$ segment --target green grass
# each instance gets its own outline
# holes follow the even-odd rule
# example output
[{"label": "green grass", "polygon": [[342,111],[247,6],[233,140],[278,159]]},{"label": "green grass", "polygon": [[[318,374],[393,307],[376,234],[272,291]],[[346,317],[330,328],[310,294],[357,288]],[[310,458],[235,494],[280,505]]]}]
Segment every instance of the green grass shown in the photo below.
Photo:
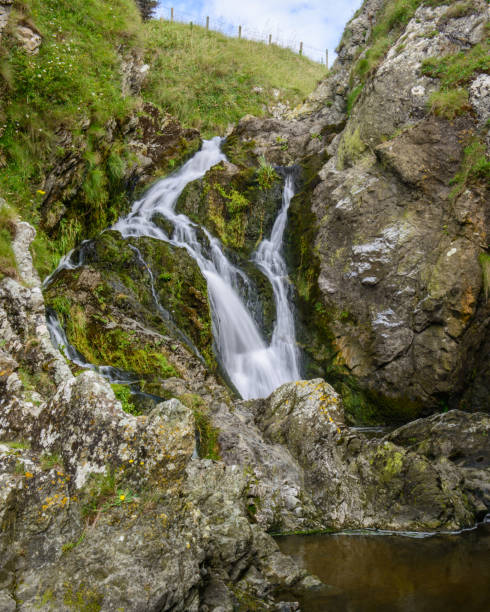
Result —
[{"label": "green grass", "polygon": [[468,84],[477,73],[486,73],[490,72],[490,63],[489,44],[488,39],[484,43],[476,45],[466,52],[461,51],[455,54],[428,58],[422,63],[422,73],[428,76],[440,79],[440,83],[441,89],[446,91],[463,86]]},{"label": "green grass", "polygon": [[4,276],[17,277],[17,266],[12,246],[12,240],[15,235],[15,219],[16,215],[14,210],[0,201],[0,281]]},{"label": "green grass", "polygon": [[460,88],[447,91],[440,91],[434,92],[430,95],[428,103],[431,112],[437,116],[441,116],[449,120],[453,120],[457,116],[465,113],[472,108],[469,103],[469,96],[467,90]]},{"label": "green grass", "polygon": [[474,138],[470,144],[464,150],[464,158],[460,170],[450,182],[455,185],[451,193],[453,199],[459,196],[468,185],[479,182],[483,182],[490,183],[490,162],[486,154],[486,146],[478,138]]},{"label": "green grass", "polygon": [[[205,136],[224,133],[228,124],[234,123],[247,113],[262,116],[264,112],[263,106],[274,100],[273,89],[280,90],[279,100],[295,106],[313,90],[317,82],[325,76],[325,68],[303,56],[299,56],[290,50],[273,45],[227,37],[217,32],[207,32],[204,28],[177,23],[155,21],[147,24],[147,61],[153,66],[144,94],[146,98],[158,104],[180,119],[183,124],[199,128]],[[254,87],[263,89],[258,92],[253,92]]]}]

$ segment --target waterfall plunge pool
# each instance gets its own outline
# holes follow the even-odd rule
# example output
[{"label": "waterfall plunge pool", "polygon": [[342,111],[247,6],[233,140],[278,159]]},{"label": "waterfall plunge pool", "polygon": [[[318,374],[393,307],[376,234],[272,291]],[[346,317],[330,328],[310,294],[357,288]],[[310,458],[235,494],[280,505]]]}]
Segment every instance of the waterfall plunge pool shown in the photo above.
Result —
[{"label": "waterfall plunge pool", "polygon": [[490,522],[487,521],[470,530],[452,534],[426,534],[409,537],[395,534],[379,535],[375,532],[277,537],[277,542],[282,552],[291,556],[302,566],[329,586],[299,596],[292,593],[280,593],[281,601],[298,601],[303,612],[483,612],[490,609]]}]

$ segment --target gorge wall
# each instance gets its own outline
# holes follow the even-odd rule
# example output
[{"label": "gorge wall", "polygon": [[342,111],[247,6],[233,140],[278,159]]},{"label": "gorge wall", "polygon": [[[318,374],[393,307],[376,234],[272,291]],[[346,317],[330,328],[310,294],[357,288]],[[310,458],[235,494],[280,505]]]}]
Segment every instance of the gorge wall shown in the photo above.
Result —
[{"label": "gorge wall", "polygon": [[[9,233],[15,269],[0,278],[0,609],[5,610],[194,610],[198,611],[298,610],[276,594],[318,588],[319,582],[281,553],[270,534],[359,528],[422,531],[469,529],[490,509],[489,385],[488,124],[490,93],[488,54],[489,3],[478,0],[463,2],[367,0],[346,27],[333,69],[303,105],[279,118],[244,117],[222,143],[227,159],[187,186],[175,208],[221,240],[229,260],[248,274],[255,298],[250,307],[257,325],[268,339],[276,316],[270,283],[249,259],[263,238],[269,236],[282,200],[283,166],[291,166],[297,190],[289,212],[286,251],[294,292],[304,380],[283,385],[267,398],[242,401],[227,382],[213,347],[212,321],[206,280],[187,250],[151,237],[125,238],[107,226],[128,206],[131,190],[169,171],[200,146],[200,136],[144,100],[124,121],[112,119],[86,141],[66,128],[56,133],[67,153],[46,172],[36,227],[2,213],[0,229]],[[43,287],[30,250],[37,230],[56,240],[86,207],[85,239]],[[118,203],[101,218],[86,199],[86,142],[95,147],[97,164],[110,171],[112,150],[128,149],[128,163],[109,191]],[[146,68],[140,55],[126,54],[121,87],[140,93]],[[58,318],[68,341],[90,368],[74,364],[67,346],[53,347],[45,311]],[[352,424],[398,422],[404,424],[371,437]],[[13,27],[7,16],[18,15],[14,1],[0,1],[0,27]],[[24,52],[35,54],[43,43],[32,22],[24,22],[37,42]],[[152,220],[167,232],[170,224],[162,215]],[[129,385],[116,377],[130,374]]]}]

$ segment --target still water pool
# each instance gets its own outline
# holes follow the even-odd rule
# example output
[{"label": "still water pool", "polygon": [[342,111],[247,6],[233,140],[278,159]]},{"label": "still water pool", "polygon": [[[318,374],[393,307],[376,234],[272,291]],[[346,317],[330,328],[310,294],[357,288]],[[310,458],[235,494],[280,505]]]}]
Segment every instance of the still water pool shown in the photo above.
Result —
[{"label": "still water pool", "polygon": [[458,534],[446,535],[441,534],[422,538],[396,535],[346,534],[279,537],[277,541],[282,551],[293,557],[301,564],[330,587],[309,594],[304,597],[281,595],[282,600],[300,601],[302,612],[490,612],[490,523],[486,522],[476,529]]}]

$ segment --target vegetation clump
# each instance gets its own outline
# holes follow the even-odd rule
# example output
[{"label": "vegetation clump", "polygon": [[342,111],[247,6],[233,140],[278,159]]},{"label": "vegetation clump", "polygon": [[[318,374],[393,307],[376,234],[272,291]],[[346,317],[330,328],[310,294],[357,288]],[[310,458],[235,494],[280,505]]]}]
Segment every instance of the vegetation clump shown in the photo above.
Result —
[{"label": "vegetation clump", "polygon": [[0,280],[6,276],[15,278],[17,275],[17,266],[14,253],[12,247],[12,240],[15,235],[15,212],[0,199]]},{"label": "vegetation clump", "polygon": [[139,410],[131,400],[131,389],[127,385],[119,384],[111,384],[111,386],[117,399],[121,404],[123,411],[134,416],[138,416],[142,414],[141,410]]}]

